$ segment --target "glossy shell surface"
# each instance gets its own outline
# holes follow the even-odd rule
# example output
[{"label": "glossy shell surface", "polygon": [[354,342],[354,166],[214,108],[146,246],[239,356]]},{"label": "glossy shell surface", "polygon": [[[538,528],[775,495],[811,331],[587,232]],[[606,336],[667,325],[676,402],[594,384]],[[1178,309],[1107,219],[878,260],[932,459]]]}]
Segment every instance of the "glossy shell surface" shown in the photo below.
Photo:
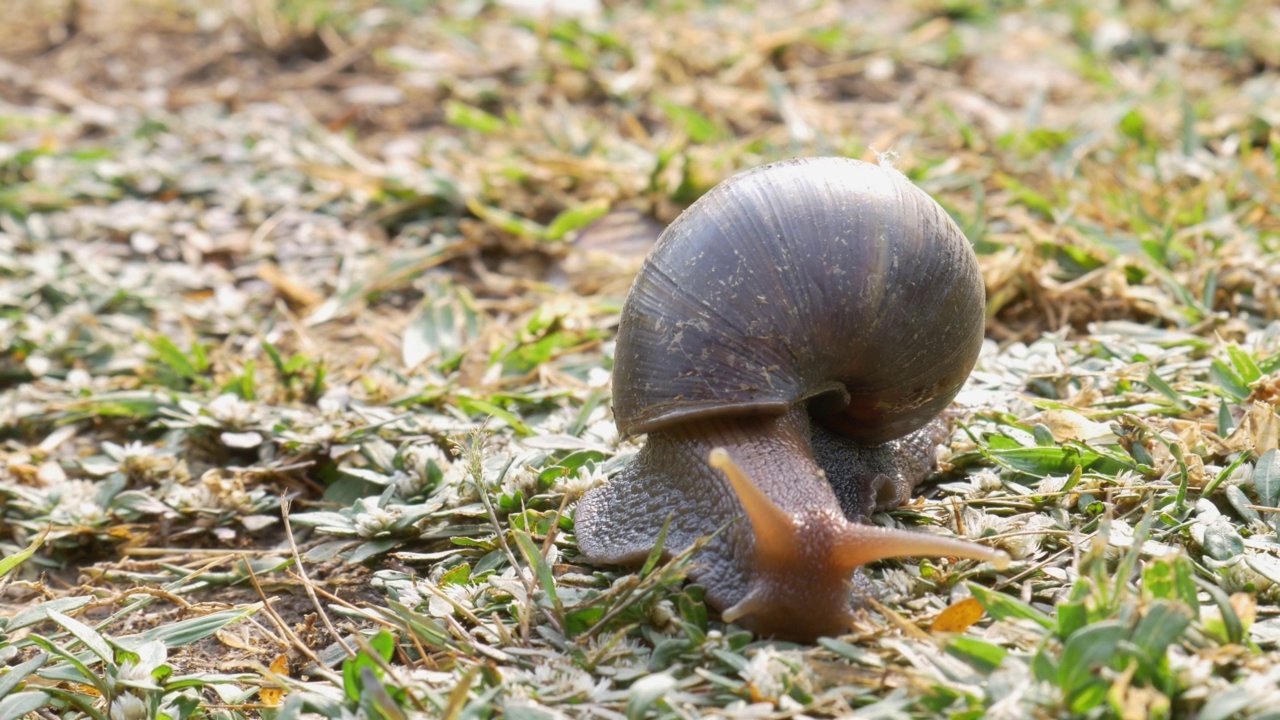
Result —
[{"label": "glossy shell surface", "polygon": [[973,249],[944,209],[894,169],[842,158],[810,158],[770,164],[739,174],[712,189],[665,230],[642,267],[624,306],[615,358],[614,409],[620,431],[633,436],[704,417],[752,414],[780,415],[804,401],[817,421],[859,442],[877,443],[906,435],[932,419],[954,398],[977,359],[984,321],[984,289]]}]

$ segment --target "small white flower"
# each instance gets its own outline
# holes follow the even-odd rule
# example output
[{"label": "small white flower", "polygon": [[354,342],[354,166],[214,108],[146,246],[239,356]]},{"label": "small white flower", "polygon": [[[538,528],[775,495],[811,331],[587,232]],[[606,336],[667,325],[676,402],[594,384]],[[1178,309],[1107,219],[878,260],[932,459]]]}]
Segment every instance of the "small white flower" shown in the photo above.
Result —
[{"label": "small white flower", "polygon": [[120,460],[125,460],[133,458],[150,457],[155,455],[155,450],[154,448],[139,441],[133,441],[119,447]]},{"label": "small white flower", "polygon": [[148,716],[147,705],[143,699],[131,693],[123,693],[110,703],[109,716],[111,720],[145,720]]},{"label": "small white flower", "polygon": [[406,498],[420,494],[431,487],[438,477],[448,470],[451,464],[443,452],[433,444],[413,446],[404,450],[403,457],[405,471],[394,476],[398,493]]},{"label": "small white flower", "polygon": [[[1036,513],[1028,513],[1005,518],[998,518],[982,513],[978,513],[982,518],[991,520],[986,526],[995,530],[996,534],[1002,536],[1008,533],[1009,537],[1001,537],[998,541],[999,547],[1005,550],[1013,559],[1020,560],[1029,558],[1038,551],[1046,535],[1039,531],[1047,532],[1054,529],[1054,521],[1049,517]],[[974,537],[981,534],[966,526]]]},{"label": "small white flower", "polygon": [[669,600],[661,600],[653,605],[650,610],[648,619],[652,622],[654,626],[660,629],[665,629],[674,622],[677,616],[674,606]]},{"label": "small white flower", "polygon": [[226,510],[235,510],[247,507],[252,504],[252,498],[245,488],[243,480],[238,476],[227,477],[221,469],[213,468],[201,475],[200,481],[207,489],[211,503],[210,507]]},{"label": "small white flower", "polygon": [[401,517],[401,513],[393,508],[383,508],[377,506],[378,498],[374,497],[361,498],[359,503],[362,509],[360,513],[356,515],[354,522],[357,534],[364,538],[371,538],[386,530]]},{"label": "small white flower", "polygon": [[603,483],[605,478],[602,466],[598,464],[593,463],[578,468],[575,473],[561,480],[560,485],[561,490],[572,497],[577,497],[594,487]]},{"label": "small white flower", "polygon": [[411,608],[416,608],[420,606],[424,600],[424,596],[416,588],[408,587],[396,587],[397,600],[404,605]]},{"label": "small white flower", "polygon": [[970,477],[970,481],[976,490],[976,497],[984,497],[992,493],[1003,489],[1003,485],[999,476],[995,471],[989,468],[982,468]]},{"label": "small white flower", "polygon": [[167,655],[167,648],[163,642],[158,640],[152,640],[138,647],[135,651],[138,657],[138,661],[127,660],[119,668],[117,675],[118,679],[122,682],[145,687],[156,687],[151,674],[165,662]]},{"label": "small white flower", "polygon": [[188,510],[193,511],[210,507],[213,499],[209,487],[203,483],[187,485],[181,485],[175,484],[170,486],[163,499],[169,506],[179,511]]},{"label": "small white flower", "polygon": [[99,488],[97,484],[86,480],[71,480],[52,487],[49,497],[52,501],[53,507],[49,513],[50,518],[55,524],[76,525],[82,524],[92,526],[106,519],[106,512],[97,502]]},{"label": "small white flower", "polygon": [[144,664],[136,664],[132,661],[126,660],[119,668],[118,677],[121,682],[133,684],[151,684],[151,673],[154,668],[149,668]]},{"label": "small white flower", "polygon": [[524,465],[508,472],[503,479],[501,489],[503,493],[513,495],[518,492],[522,492],[527,498],[538,493],[538,480],[537,475]]},{"label": "small white flower", "polygon": [[253,406],[236,395],[226,392],[208,403],[205,408],[209,416],[225,426],[232,427],[241,427],[251,422],[256,414]]},{"label": "small white flower", "polygon": [[766,646],[754,655],[740,674],[754,689],[754,695],[774,702],[786,693],[789,683],[794,677],[796,668],[784,655],[770,646]]},{"label": "small white flower", "polygon": [[455,614],[457,606],[474,613],[476,608],[474,598],[483,587],[476,584],[470,584],[456,585],[436,586],[437,593],[423,587],[422,594],[430,596],[428,605],[430,614],[436,617],[447,617]]},{"label": "small white flower", "polygon": [[66,388],[71,391],[91,390],[92,386],[92,376],[85,370],[79,368],[75,368],[68,371],[65,380]]}]

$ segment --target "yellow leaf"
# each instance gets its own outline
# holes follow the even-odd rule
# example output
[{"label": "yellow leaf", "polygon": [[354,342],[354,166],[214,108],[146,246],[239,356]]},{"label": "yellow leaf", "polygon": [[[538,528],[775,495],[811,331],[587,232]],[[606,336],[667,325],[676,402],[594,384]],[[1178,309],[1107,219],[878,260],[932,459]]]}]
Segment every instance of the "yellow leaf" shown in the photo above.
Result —
[{"label": "yellow leaf", "polygon": [[980,619],[986,613],[980,602],[974,597],[970,597],[951,605],[942,611],[930,626],[930,631],[956,633],[965,631]]},{"label": "yellow leaf", "polygon": [[[285,694],[285,690],[282,686],[275,684],[263,685],[259,692],[261,703],[268,706],[279,706]],[[279,654],[272,662],[269,667],[269,674],[288,677],[290,670],[289,661],[285,654]]]}]

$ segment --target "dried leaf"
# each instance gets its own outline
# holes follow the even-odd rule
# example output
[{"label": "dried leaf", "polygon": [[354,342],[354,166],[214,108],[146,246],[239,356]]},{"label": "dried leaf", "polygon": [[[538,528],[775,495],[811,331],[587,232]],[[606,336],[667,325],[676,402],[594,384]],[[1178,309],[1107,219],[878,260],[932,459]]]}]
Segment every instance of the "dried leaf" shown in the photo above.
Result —
[{"label": "dried leaf", "polygon": [[968,597],[949,606],[940,613],[931,624],[929,630],[936,632],[961,633],[965,631],[983,617],[985,609],[976,597]]}]

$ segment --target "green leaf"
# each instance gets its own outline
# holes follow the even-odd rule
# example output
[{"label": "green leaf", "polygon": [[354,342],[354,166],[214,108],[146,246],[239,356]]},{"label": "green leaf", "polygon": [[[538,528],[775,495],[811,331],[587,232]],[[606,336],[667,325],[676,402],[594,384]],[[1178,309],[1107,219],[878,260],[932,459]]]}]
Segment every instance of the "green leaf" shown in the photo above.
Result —
[{"label": "green leaf", "polygon": [[261,609],[262,603],[255,603],[243,607],[214,612],[206,615],[163,626],[144,632],[137,636],[144,640],[161,640],[168,648],[180,647],[204,639],[226,626],[248,617]]},{"label": "green leaf", "polygon": [[474,215],[488,224],[511,235],[522,238],[534,240],[540,240],[546,238],[546,228],[537,222],[519,216],[499,208],[486,205],[475,199],[469,199],[465,202],[468,208]]},{"label": "green leaf", "polygon": [[1124,135],[1141,144],[1146,144],[1147,139],[1145,117],[1136,109],[1132,109],[1123,116],[1118,124],[1118,128]]},{"label": "green leaf", "polygon": [[546,240],[557,241],[562,239],[569,233],[582,228],[608,213],[610,206],[609,201],[602,199],[597,199],[569,208],[559,213],[546,228]]},{"label": "green leaf", "polygon": [[159,416],[162,410],[174,406],[170,396],[147,390],[102,393],[69,405],[64,419],[69,422],[100,417],[122,417],[137,422]]},{"label": "green leaf", "polygon": [[1008,469],[1038,477],[1045,477],[1049,475],[1069,475],[1078,468],[1108,475],[1114,475],[1124,470],[1133,469],[1131,464],[1120,462],[1115,458],[1078,444],[1069,444],[1064,446],[1043,447],[989,448],[985,451],[994,461]]},{"label": "green leaf", "polygon": [[445,103],[445,122],[452,126],[475,131],[484,134],[491,134],[499,132],[506,127],[506,123],[501,119],[483,110],[455,100],[450,100]]},{"label": "green leaf", "polygon": [[1156,600],[1151,605],[1132,633],[1131,642],[1146,654],[1146,660],[1152,665],[1158,665],[1165,655],[1167,649],[1191,624],[1193,617],[1191,609],[1178,601]]},{"label": "green leaf", "polygon": [[1248,397],[1250,391],[1244,382],[1230,366],[1215,358],[1210,365],[1210,376],[1213,381],[1236,400],[1240,401]]},{"label": "green leaf", "polygon": [[665,540],[675,512],[667,514],[653,547],[648,555],[644,564],[639,572],[640,577],[647,577],[659,563],[665,546]]},{"label": "green leaf", "polygon": [[[374,672],[372,668],[362,666],[361,673],[363,688],[358,705],[363,712],[364,717],[375,718],[381,718],[385,720],[408,720],[408,716],[397,701],[392,695],[393,686],[384,685],[381,680]],[[396,694],[402,698],[404,694],[403,690],[395,689]]]},{"label": "green leaf", "polygon": [[457,565],[446,572],[440,577],[439,586],[458,585],[463,585],[470,581],[471,575],[471,567],[464,562]]},{"label": "green leaf", "polygon": [[551,488],[557,480],[570,476],[575,472],[589,463],[601,463],[606,457],[602,451],[591,449],[593,450],[579,450],[571,452],[553,464],[546,467],[540,471],[538,477],[541,488]]},{"label": "green leaf", "polygon": [[1245,635],[1245,625],[1231,604],[1229,597],[1215,584],[1196,576],[1194,580],[1200,591],[1207,593],[1219,612],[1221,618],[1205,623],[1205,630],[1214,635],[1222,642],[1232,644],[1241,644]]},{"label": "green leaf", "polygon": [[1231,360],[1232,364],[1241,380],[1247,385],[1257,382],[1263,375],[1251,354],[1234,343],[1227,346],[1226,351]]},{"label": "green leaf", "polygon": [[1259,360],[1258,363],[1259,370],[1265,374],[1271,374],[1280,370],[1280,351]]},{"label": "green leaf", "polygon": [[1040,625],[1047,630],[1053,629],[1055,623],[1051,617],[1027,603],[1021,600],[1002,593],[995,592],[975,583],[967,584],[974,597],[978,599],[985,609],[993,618],[1001,620],[1020,619],[1030,620]]},{"label": "green leaf", "polygon": [[1273,508],[1280,507],[1280,453],[1275,449],[1270,449],[1260,457],[1254,469],[1253,478],[1255,489],[1259,498],[1259,504]]},{"label": "green leaf", "polygon": [[359,702],[361,695],[366,675],[361,671],[367,670],[372,674],[375,680],[380,682],[383,676],[383,672],[379,663],[362,647],[354,657],[349,657],[343,661],[342,672],[344,694],[350,702]]},{"label": "green leaf", "polygon": [[998,172],[994,179],[999,186],[1011,193],[1016,201],[1029,209],[1042,215],[1048,219],[1052,219],[1054,214],[1054,204],[1051,200],[1012,176]]},{"label": "green leaf", "polygon": [[705,598],[705,588],[698,585],[689,585],[677,598],[677,608],[682,619],[703,633],[707,630],[709,618]]},{"label": "green leaf", "polygon": [[876,654],[860,647],[837,639],[826,637],[821,637],[817,641],[819,645],[853,662],[872,667],[883,667],[884,661]]},{"label": "green leaf", "polygon": [[1188,559],[1180,556],[1154,558],[1143,568],[1141,588],[1144,596],[1150,599],[1177,602],[1191,608],[1193,612],[1198,612],[1199,605],[1194,578],[1194,569]]},{"label": "green leaf", "polygon": [[1106,264],[1106,259],[1098,257],[1096,250],[1088,247],[1068,245],[1062,245],[1046,241],[1045,247],[1071,276],[1079,277]]},{"label": "green leaf", "polygon": [[12,617],[8,626],[10,631],[34,625],[49,619],[49,612],[53,611],[68,612],[92,603],[95,598],[87,596],[74,596],[47,601],[27,610],[23,611]]},{"label": "green leaf", "polygon": [[691,648],[692,644],[689,639],[681,637],[663,639],[658,642],[649,658],[648,669],[651,673],[656,673],[666,669],[676,663],[680,656]]},{"label": "green leaf", "polygon": [[560,318],[550,313],[536,315],[527,328],[528,338],[521,339],[502,359],[504,373],[525,373],[545,363],[553,357],[557,351],[578,346],[587,341],[602,336],[597,330],[568,330],[558,327],[542,326],[541,322],[558,323]]},{"label": "green leaf", "polygon": [[0,720],[20,720],[30,714],[47,706],[51,695],[41,691],[27,691],[9,695],[0,694]]},{"label": "green leaf", "polygon": [[1085,626],[1089,622],[1087,606],[1085,600],[1073,600],[1065,602],[1057,604],[1057,634],[1059,638],[1066,639]]},{"label": "green leaf", "polygon": [[455,398],[455,403],[459,409],[466,413],[484,415],[500,419],[508,424],[519,436],[526,437],[533,435],[533,431],[513,413],[486,400],[465,396],[459,396]]},{"label": "green leaf", "polygon": [[395,537],[371,540],[360,544],[350,551],[346,558],[349,563],[360,563],[389,551],[402,544],[403,541]]},{"label": "green leaf", "polygon": [[379,655],[385,661],[390,661],[395,648],[395,637],[393,633],[387,629],[383,629],[369,639],[369,644]]},{"label": "green leaf", "polygon": [[1211,524],[1205,529],[1204,538],[1204,545],[1206,554],[1218,561],[1227,561],[1237,557],[1244,552],[1244,540],[1232,525],[1226,522],[1216,522]]},{"label": "green leaf", "polygon": [[198,343],[193,344],[191,357],[178,348],[168,336],[162,335],[154,335],[146,341],[156,354],[156,358],[181,378],[204,385],[208,385],[208,380],[200,374],[207,369],[207,361]]},{"label": "green leaf", "polygon": [[661,107],[673,126],[683,131],[693,143],[705,144],[722,138],[725,134],[720,127],[704,114],[692,107],[677,104],[673,102],[662,102]]},{"label": "green leaf", "polygon": [[[1097,673],[1098,669],[1109,664],[1116,655],[1120,643],[1126,639],[1127,629],[1124,624],[1114,620],[1104,620],[1085,627],[1072,635],[1064,644],[1059,664],[1058,682],[1073,712],[1084,712],[1095,706],[1105,694],[1107,683],[1100,680]],[[1104,695],[1096,695],[1096,687],[1100,683]]]},{"label": "green leaf", "polygon": [[555,608],[557,617],[563,617],[563,607],[557,593],[554,576],[550,566],[527,532],[513,529],[512,533],[520,550],[526,561],[534,571],[540,584],[547,593]]},{"label": "green leaf", "polygon": [[27,547],[12,555],[7,557],[0,558],[0,578],[2,578],[31,557],[40,548],[48,534],[50,528],[46,528],[38,534]]},{"label": "green leaf", "polygon": [[572,638],[587,631],[600,622],[604,615],[605,609],[597,604],[592,606],[570,610],[565,615],[565,633]]},{"label": "green leaf", "polygon": [[440,650],[454,651],[451,635],[448,630],[439,620],[417,612],[399,602],[392,600],[388,600],[388,606],[405,622],[405,626],[411,631],[415,639],[428,647]]},{"label": "green leaf", "polygon": [[990,643],[971,637],[959,635],[950,638],[946,648],[946,653],[966,662],[980,672],[984,674],[989,674],[999,668],[1007,654],[1005,649]]},{"label": "green leaf", "polygon": [[283,359],[278,349],[269,341],[264,339],[261,341],[264,350],[267,354],[278,374],[282,379],[287,381],[290,373],[286,371]]},{"label": "green leaf", "polygon": [[97,631],[75,619],[65,615],[55,610],[49,610],[49,619],[65,629],[84,644],[91,651],[106,663],[111,663],[113,659],[113,653],[107,642]]},{"label": "green leaf", "polygon": [[1048,647],[1042,645],[1032,658],[1031,665],[1032,674],[1037,681],[1045,683],[1055,683],[1058,672],[1058,665],[1057,660],[1051,653]]},{"label": "green leaf", "polygon": [[26,678],[43,666],[48,657],[47,653],[40,652],[27,661],[10,668],[7,673],[0,675],[0,698],[4,698],[10,695],[22,682]]},{"label": "green leaf", "polygon": [[1224,438],[1228,437],[1232,431],[1235,424],[1226,401],[1220,398],[1219,402],[1217,416],[1217,432],[1220,438]]},{"label": "green leaf", "polygon": [[88,659],[92,657],[92,651],[86,651],[77,656],[45,637],[37,634],[32,634],[30,638],[32,642],[64,662],[57,665],[43,667],[38,675],[46,680],[75,682],[92,686],[104,695],[110,689],[103,675],[90,669],[81,657]]},{"label": "green leaf", "polygon": [[1156,372],[1152,369],[1149,373],[1145,381],[1148,385],[1164,396],[1180,409],[1185,411],[1191,407],[1172,386],[1158,376]]},{"label": "green leaf", "polygon": [[[1245,452],[1241,452],[1234,461],[1221,471],[1202,489],[1201,494],[1204,498],[1212,495],[1220,485],[1232,476],[1235,472],[1248,458],[1249,454]],[[1223,433],[1222,437],[1227,436]]]},{"label": "green leaf", "polygon": [[1051,430],[1044,423],[1036,423],[1032,429],[1034,439],[1037,446],[1046,447],[1054,446],[1056,443]]},{"label": "green leaf", "polygon": [[233,378],[231,382],[224,387],[224,391],[232,392],[244,400],[254,400],[256,396],[255,384],[256,380],[255,374],[256,366],[253,360],[251,358],[245,362],[245,368],[241,374]]}]

